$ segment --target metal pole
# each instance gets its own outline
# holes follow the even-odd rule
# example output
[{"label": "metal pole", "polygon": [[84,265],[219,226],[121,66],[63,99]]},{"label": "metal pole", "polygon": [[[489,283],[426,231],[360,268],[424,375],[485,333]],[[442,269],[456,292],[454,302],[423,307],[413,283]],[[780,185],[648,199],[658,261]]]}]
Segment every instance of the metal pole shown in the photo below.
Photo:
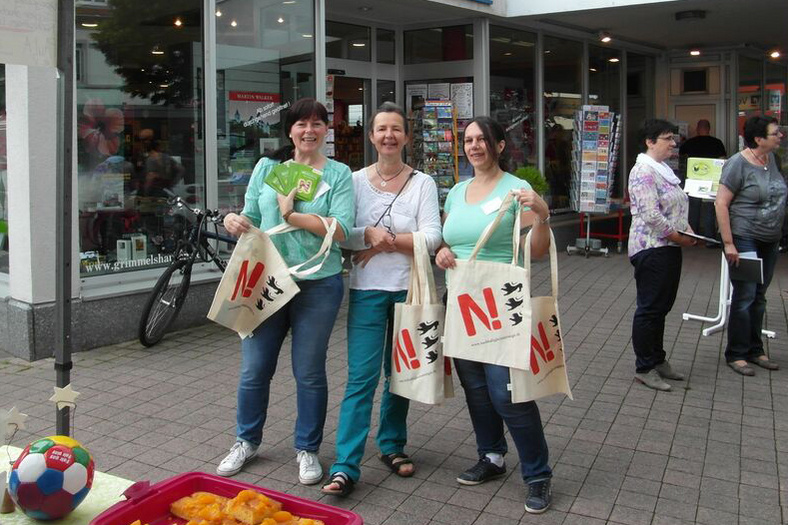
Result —
[{"label": "metal pole", "polygon": [[[59,0],[58,11],[57,65],[58,81],[58,152],[56,189],[56,284],[55,305],[56,311],[55,356],[56,385],[61,388],[70,384],[70,371],[72,367],[71,352],[71,305],[72,209],[73,153],[72,143],[74,139],[73,103],[74,97],[74,35],[75,13],[74,0]],[[61,435],[70,435],[70,409],[65,407],[56,411],[56,432]]]}]

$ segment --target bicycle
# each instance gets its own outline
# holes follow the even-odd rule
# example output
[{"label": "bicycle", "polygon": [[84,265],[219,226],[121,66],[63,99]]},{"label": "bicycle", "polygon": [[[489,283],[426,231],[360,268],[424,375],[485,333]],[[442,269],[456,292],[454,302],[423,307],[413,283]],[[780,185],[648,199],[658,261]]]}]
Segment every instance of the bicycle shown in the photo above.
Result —
[{"label": "bicycle", "polygon": [[172,194],[169,203],[173,208],[186,211],[194,218],[185,235],[177,244],[172,261],[157,281],[144,306],[138,329],[138,339],[143,346],[150,347],[158,343],[166,333],[169,326],[173,323],[184,303],[189,290],[192,268],[195,262],[213,262],[220,271],[224,272],[227,264],[208,241],[212,239],[233,244],[237,244],[237,239],[218,233],[218,228],[212,232],[207,229],[207,223],[211,222],[217,225],[223,221],[223,215],[216,210],[203,210],[191,207],[179,196]]}]

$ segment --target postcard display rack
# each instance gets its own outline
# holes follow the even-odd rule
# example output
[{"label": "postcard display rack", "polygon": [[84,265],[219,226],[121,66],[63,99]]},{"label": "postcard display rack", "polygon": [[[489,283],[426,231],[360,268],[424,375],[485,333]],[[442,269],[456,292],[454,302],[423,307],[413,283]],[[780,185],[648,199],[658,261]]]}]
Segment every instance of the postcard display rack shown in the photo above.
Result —
[{"label": "postcard display rack", "polygon": [[413,167],[431,176],[435,179],[438,190],[441,209],[450,190],[458,180],[458,143],[457,116],[453,103],[449,101],[437,101],[427,100],[422,109],[414,110],[411,121],[413,132],[413,138],[412,157],[409,161]]},{"label": "postcard display rack", "polygon": [[575,246],[567,246],[567,253],[584,253],[587,258],[591,254],[608,256],[608,249],[603,247],[598,239],[591,240],[591,214],[607,214],[610,210],[610,195],[616,171],[616,164],[620,142],[620,115],[610,111],[608,106],[584,105],[581,110],[577,110],[573,124],[574,136],[573,145],[572,176],[570,190],[572,208],[577,212],[588,215],[588,225],[586,229],[586,238],[577,238]]}]

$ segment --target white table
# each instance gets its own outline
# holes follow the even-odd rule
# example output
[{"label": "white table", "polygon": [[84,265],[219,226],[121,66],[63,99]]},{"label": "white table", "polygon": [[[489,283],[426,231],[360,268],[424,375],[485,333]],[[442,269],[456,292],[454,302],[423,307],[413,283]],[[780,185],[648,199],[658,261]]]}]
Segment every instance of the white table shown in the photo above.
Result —
[{"label": "white table", "polygon": [[[728,264],[723,251],[721,255],[719,290],[719,301],[717,314],[713,317],[709,317],[686,313],[682,314],[683,320],[693,320],[702,322],[715,323],[715,324],[702,330],[702,336],[708,336],[722,330],[727,322],[729,306],[731,302],[732,290],[731,282],[729,277]],[[767,330],[762,330],[762,334],[770,338],[775,338],[777,334],[773,331]]]}]

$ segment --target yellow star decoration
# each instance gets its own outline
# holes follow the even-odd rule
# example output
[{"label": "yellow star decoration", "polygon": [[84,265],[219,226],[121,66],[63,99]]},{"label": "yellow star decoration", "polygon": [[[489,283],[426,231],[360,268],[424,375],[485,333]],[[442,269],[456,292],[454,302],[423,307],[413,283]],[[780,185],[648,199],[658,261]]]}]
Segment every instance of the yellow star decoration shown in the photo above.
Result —
[{"label": "yellow star decoration", "polygon": [[54,387],[54,395],[48,400],[55,402],[58,410],[61,408],[61,403],[68,405],[72,407],[76,407],[75,400],[80,394],[72,389],[71,384],[66,385],[68,386],[62,388]]},{"label": "yellow star decoration", "polygon": [[0,435],[6,440],[10,439],[14,432],[16,431],[25,429],[25,421],[28,417],[27,415],[19,412],[16,407],[12,407],[6,414],[0,414]]}]

